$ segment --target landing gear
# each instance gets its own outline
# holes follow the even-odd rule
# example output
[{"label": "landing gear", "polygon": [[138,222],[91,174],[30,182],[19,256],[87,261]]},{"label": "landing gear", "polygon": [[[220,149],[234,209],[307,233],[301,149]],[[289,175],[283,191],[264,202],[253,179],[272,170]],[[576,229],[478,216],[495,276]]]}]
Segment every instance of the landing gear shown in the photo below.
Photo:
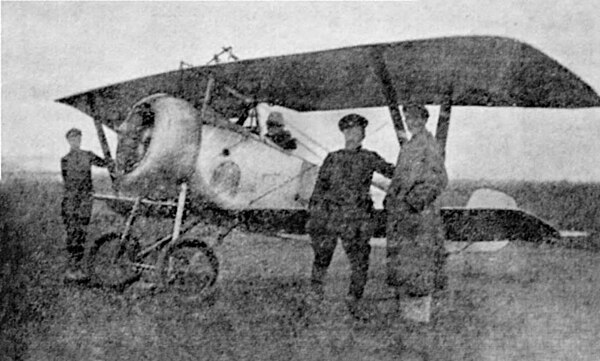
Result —
[{"label": "landing gear", "polygon": [[104,235],[95,241],[90,251],[88,266],[92,283],[98,285],[109,288],[122,289],[127,286],[138,280],[141,274],[140,270],[135,267],[135,265],[140,247],[138,241],[131,237],[126,237],[124,240],[118,233],[109,233]]},{"label": "landing gear", "polygon": [[218,276],[219,268],[219,262],[213,250],[204,242],[194,239],[181,239],[167,249],[159,265],[159,270],[161,282],[163,286],[184,296],[201,297],[208,295],[211,289],[214,285]]},{"label": "landing gear", "polygon": [[88,264],[93,283],[104,287],[122,290],[139,279],[143,272],[151,273],[149,279],[162,289],[172,291],[177,295],[189,299],[198,300],[212,294],[219,273],[219,264],[216,254],[208,244],[198,239],[190,238],[180,238],[180,233],[185,233],[198,223],[189,224],[184,227],[182,223],[187,187],[186,183],[182,184],[178,202],[171,204],[177,208],[172,234],[161,238],[142,248],[139,243],[131,234],[131,228],[142,205],[157,203],[139,198],[135,199],[133,207],[125,224],[123,233],[108,233],[96,240],[90,251]]},{"label": "landing gear", "polygon": [[[210,294],[215,285],[219,271],[219,261],[213,249],[201,240],[184,238],[174,242],[167,242],[163,239],[156,242],[142,250],[138,241],[129,236],[123,244],[119,233],[108,233],[96,240],[90,251],[88,263],[88,268],[92,284],[103,287],[122,291],[128,286],[139,280],[144,272],[150,272],[153,280],[164,289],[186,297],[202,298]],[[154,245],[155,249],[148,250]]]}]

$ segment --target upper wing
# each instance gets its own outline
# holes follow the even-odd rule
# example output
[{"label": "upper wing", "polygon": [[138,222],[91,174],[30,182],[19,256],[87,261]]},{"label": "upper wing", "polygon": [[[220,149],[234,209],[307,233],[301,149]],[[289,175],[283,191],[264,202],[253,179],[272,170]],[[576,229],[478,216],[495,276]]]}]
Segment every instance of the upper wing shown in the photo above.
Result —
[{"label": "upper wing", "polygon": [[529,45],[510,39],[498,37],[451,37],[360,46],[308,53],[265,58],[179,70],[131,80],[63,98],[57,101],[73,106],[113,127],[124,119],[131,105],[145,96],[155,93],[166,93],[186,99],[196,106],[200,106],[209,77],[214,78],[217,85],[211,97],[211,106],[227,117],[237,117],[244,105],[226,91],[225,87],[230,87],[257,100],[302,111],[343,109],[386,105],[385,87],[391,88],[400,104],[411,101],[433,104],[448,103],[461,106],[470,105],[575,108],[600,106],[600,98],[592,88],[559,63]]}]

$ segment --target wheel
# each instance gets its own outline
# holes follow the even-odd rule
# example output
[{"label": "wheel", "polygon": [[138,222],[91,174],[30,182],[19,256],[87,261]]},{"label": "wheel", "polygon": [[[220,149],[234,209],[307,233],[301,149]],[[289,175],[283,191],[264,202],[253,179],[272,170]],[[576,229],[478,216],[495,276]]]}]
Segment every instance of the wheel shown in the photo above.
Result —
[{"label": "wheel", "polygon": [[141,272],[133,266],[137,259],[137,255],[139,251],[139,244],[137,240],[130,237],[121,245],[121,235],[116,233],[110,233],[104,235],[95,241],[90,251],[89,262],[89,270],[93,283],[105,287],[118,289],[122,289],[139,279]]},{"label": "wheel", "polygon": [[182,296],[192,298],[201,298],[210,294],[218,276],[219,266],[218,260],[212,248],[208,246],[205,242],[194,239],[183,239],[172,245],[170,245],[160,263],[159,270],[162,285],[176,292]]}]

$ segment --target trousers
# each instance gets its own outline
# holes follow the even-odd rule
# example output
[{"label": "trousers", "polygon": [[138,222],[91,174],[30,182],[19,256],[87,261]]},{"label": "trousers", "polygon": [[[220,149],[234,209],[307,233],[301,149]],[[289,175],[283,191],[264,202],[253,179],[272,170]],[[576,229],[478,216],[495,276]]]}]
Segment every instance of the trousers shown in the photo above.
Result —
[{"label": "trousers", "polygon": [[313,214],[307,226],[308,232],[311,237],[311,243],[314,253],[314,259],[311,278],[313,285],[322,286],[324,277],[330,264],[339,238],[350,262],[351,274],[348,295],[356,299],[362,298],[368,277],[369,257],[371,249],[369,242],[373,234],[373,223],[368,212],[334,212],[327,214]]},{"label": "trousers", "polygon": [[91,217],[93,198],[88,194],[79,194],[66,194],[61,205],[61,213],[66,230],[67,235],[66,240],[66,248],[70,262],[77,264],[82,260],[84,254],[87,230]]}]

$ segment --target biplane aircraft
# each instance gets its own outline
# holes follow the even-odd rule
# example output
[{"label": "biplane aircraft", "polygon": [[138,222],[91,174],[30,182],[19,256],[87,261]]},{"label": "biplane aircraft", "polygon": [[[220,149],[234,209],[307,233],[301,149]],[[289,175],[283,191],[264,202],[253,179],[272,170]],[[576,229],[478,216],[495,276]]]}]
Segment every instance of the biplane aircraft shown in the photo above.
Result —
[{"label": "biplane aircraft", "polygon": [[[181,69],[128,81],[61,98],[58,102],[73,106],[93,118],[105,158],[115,160],[111,172],[114,194],[95,196],[128,217],[122,232],[104,235],[96,240],[90,252],[90,270],[95,280],[104,285],[122,287],[138,277],[141,271],[154,271],[163,285],[180,286],[202,293],[214,284],[218,273],[218,261],[210,243],[185,236],[188,230],[214,216],[232,219],[218,236],[221,241],[235,225],[252,223],[293,234],[302,234],[307,216],[306,208],[325,149],[305,133],[301,122],[287,119],[285,125],[297,141],[296,149],[284,149],[266,138],[266,113],[272,105],[303,112],[387,106],[395,129],[404,129],[399,105],[412,102],[441,106],[435,137],[445,150],[452,106],[575,108],[600,106],[600,98],[589,86],[563,66],[531,46],[508,38],[484,36],[438,38],[359,46],[308,53],[229,62]],[[143,247],[131,236],[131,228],[137,216],[148,214],[174,216],[174,230]],[[465,229],[471,209],[445,209],[448,234],[451,238]],[[115,154],[109,148],[103,127],[118,133],[118,143]],[[372,190],[375,198],[384,196],[386,185],[382,179],[374,178]],[[507,222],[530,224],[537,220],[507,217]],[[378,210],[379,237],[383,236],[384,216]],[[160,255],[155,263],[144,262],[155,251]],[[534,227],[530,237],[539,229],[553,233],[544,227]]]}]

